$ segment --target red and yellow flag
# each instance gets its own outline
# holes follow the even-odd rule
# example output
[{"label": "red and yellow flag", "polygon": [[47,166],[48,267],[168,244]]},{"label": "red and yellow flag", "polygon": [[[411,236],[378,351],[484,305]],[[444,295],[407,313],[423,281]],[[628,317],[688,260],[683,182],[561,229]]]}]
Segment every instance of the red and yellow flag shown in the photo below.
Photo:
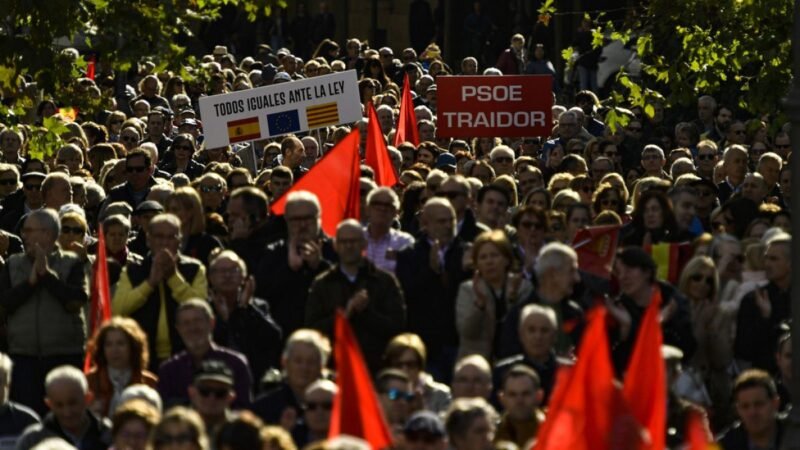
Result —
[{"label": "red and yellow flag", "polygon": [[258,117],[252,117],[228,122],[227,126],[228,130],[229,141],[231,144],[241,142],[259,139],[261,138],[261,132]]}]

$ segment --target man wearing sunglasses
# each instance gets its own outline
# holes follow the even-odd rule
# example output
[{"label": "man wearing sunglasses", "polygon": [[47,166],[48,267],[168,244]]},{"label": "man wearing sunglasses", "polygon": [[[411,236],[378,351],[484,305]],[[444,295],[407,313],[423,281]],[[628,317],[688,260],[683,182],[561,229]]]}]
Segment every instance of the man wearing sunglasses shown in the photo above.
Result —
[{"label": "man wearing sunglasses", "polygon": [[14,232],[22,217],[32,211],[41,208],[43,204],[43,200],[41,187],[46,175],[40,172],[29,172],[21,175],[22,187],[22,195],[12,194],[3,203],[2,217],[0,215],[0,229],[10,232]]},{"label": "man wearing sunglasses", "polygon": [[117,201],[122,201],[126,202],[135,210],[140,203],[146,200],[152,186],[156,184],[153,174],[155,169],[154,163],[150,153],[144,150],[136,149],[126,155],[126,182],[111,189],[101,209],[102,212],[108,204]]},{"label": "man wearing sunglasses", "polygon": [[202,362],[201,366],[194,376],[193,383],[187,388],[192,408],[201,416],[205,424],[208,435],[213,437],[218,429],[231,418],[231,408],[236,397],[234,386],[233,373],[230,368],[225,362],[217,360],[207,360]]},{"label": "man wearing sunglasses", "polygon": [[435,414],[429,411],[419,411],[411,416],[403,428],[403,433],[405,444],[405,450],[443,450],[447,448],[447,437],[445,428],[441,419]]},{"label": "man wearing sunglasses", "polygon": [[411,381],[405,373],[397,369],[385,369],[378,374],[376,381],[376,388],[378,392],[381,405],[387,422],[394,434],[398,434],[412,413],[421,406],[413,389]]}]

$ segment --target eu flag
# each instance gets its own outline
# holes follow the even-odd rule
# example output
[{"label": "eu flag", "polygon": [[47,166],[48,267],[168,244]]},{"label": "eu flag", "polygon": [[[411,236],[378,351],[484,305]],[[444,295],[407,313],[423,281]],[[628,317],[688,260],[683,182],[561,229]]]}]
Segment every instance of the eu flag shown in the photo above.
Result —
[{"label": "eu flag", "polygon": [[287,110],[289,111],[284,111],[267,115],[267,120],[270,137],[283,134],[292,133],[300,130],[300,123],[298,110]]}]

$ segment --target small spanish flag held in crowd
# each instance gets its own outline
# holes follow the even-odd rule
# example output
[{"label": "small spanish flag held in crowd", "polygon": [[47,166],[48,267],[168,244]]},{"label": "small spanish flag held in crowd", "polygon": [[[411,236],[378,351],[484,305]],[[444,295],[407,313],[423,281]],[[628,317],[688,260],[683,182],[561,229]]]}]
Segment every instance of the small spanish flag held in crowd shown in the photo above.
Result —
[{"label": "small spanish flag held in crowd", "polygon": [[307,122],[310,129],[320,128],[325,126],[338,124],[339,122],[338,104],[335,102],[306,107]]},{"label": "small spanish flag held in crowd", "polygon": [[227,126],[228,130],[229,141],[231,144],[241,142],[253,140],[261,138],[260,126],[258,117],[252,117],[228,122]]},{"label": "small spanish flag held in crowd", "polygon": [[683,243],[659,243],[644,247],[644,250],[650,253],[658,268],[657,277],[659,279],[667,281],[672,284],[677,285],[683,268],[692,256],[692,248],[690,243],[685,242]]}]

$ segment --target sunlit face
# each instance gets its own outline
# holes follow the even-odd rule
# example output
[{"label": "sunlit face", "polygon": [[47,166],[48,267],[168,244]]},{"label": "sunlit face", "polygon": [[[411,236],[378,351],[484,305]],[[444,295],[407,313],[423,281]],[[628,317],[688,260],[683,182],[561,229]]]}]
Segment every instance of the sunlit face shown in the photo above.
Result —
[{"label": "sunlit face", "polygon": [[498,279],[503,276],[509,268],[510,262],[495,244],[491,243],[487,243],[481,246],[476,256],[476,267],[482,276],[491,279]]},{"label": "sunlit face", "polygon": [[112,329],[107,332],[103,344],[103,352],[109,367],[121,370],[130,369],[131,359],[131,349],[129,337],[123,331],[116,329]]},{"label": "sunlit face", "polygon": [[519,337],[524,353],[528,356],[537,360],[542,360],[548,357],[551,351],[554,347],[556,336],[556,328],[549,318],[542,314],[534,313],[526,317],[519,327]]},{"label": "sunlit face", "polygon": [[82,244],[86,231],[85,227],[77,221],[72,219],[62,220],[61,227],[61,233],[59,237],[59,243],[62,249],[69,249],[72,243],[77,243]]},{"label": "sunlit face", "polygon": [[713,292],[714,284],[714,268],[710,267],[702,267],[693,274],[689,276],[689,282],[686,294],[690,299],[697,300],[705,300],[710,299]]},{"label": "sunlit face", "polygon": [[301,342],[293,344],[287,356],[283,361],[283,365],[286,372],[287,382],[297,391],[302,392],[313,382],[320,378],[322,374],[322,363],[319,351],[314,346]]},{"label": "sunlit face", "polygon": [[[46,402],[61,429],[74,433],[80,432],[82,427],[83,421],[87,411],[87,399],[85,394],[77,383],[73,381],[61,380],[51,385],[47,390]],[[21,379],[16,382],[22,382]]]},{"label": "sunlit face", "polygon": [[653,230],[661,228],[664,224],[664,213],[661,204],[654,198],[650,198],[644,205],[644,209],[643,220],[645,228],[649,230]]},{"label": "sunlit face", "polygon": [[769,397],[765,388],[754,386],[754,387],[741,390],[737,394],[734,400],[737,413],[742,422],[743,428],[751,435],[760,435],[766,432],[773,424],[775,420],[779,404],[779,399],[777,396],[772,398]]}]

